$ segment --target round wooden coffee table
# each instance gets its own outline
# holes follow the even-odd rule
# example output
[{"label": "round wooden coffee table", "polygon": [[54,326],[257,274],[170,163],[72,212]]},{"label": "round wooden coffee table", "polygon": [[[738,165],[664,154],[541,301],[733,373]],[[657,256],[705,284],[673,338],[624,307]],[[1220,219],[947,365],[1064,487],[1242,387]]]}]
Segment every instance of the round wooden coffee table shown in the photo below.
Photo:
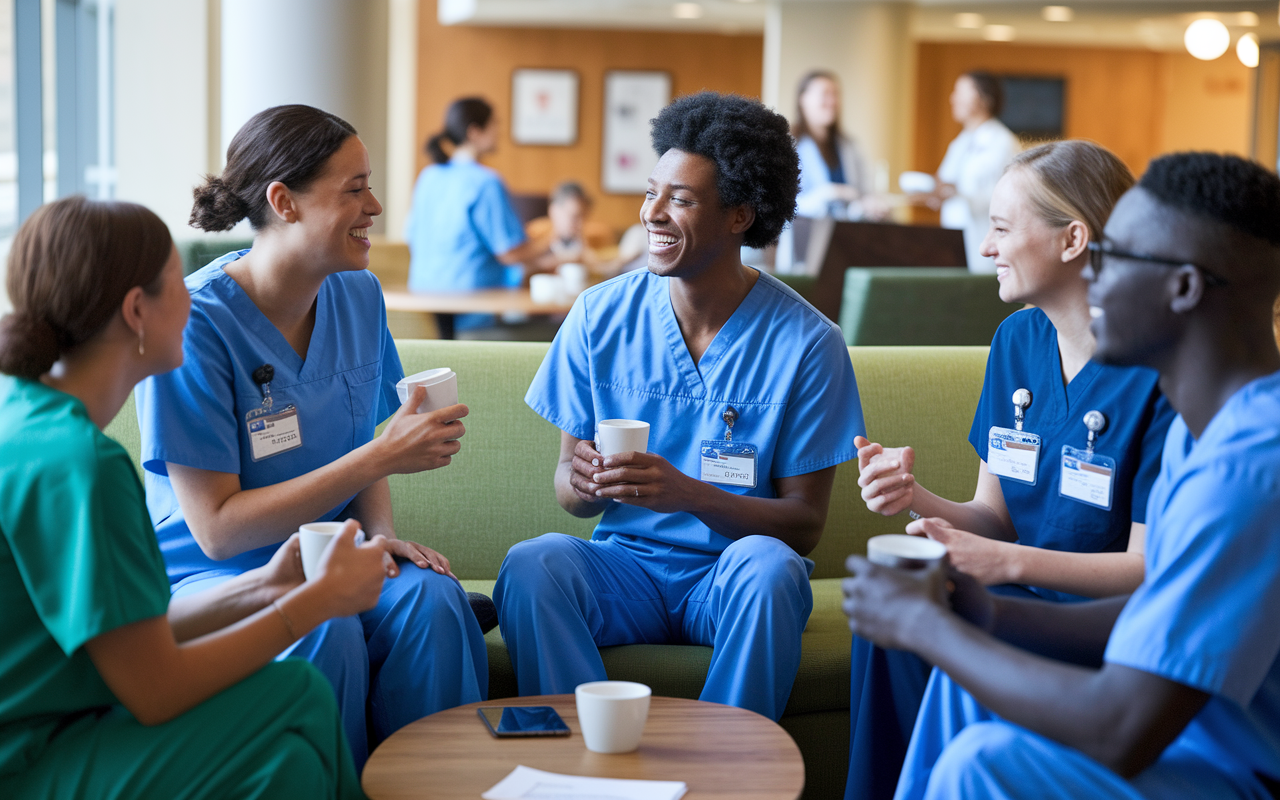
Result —
[{"label": "round wooden coffee table", "polygon": [[[573,694],[503,699],[472,704],[432,714],[394,733],[373,752],[363,772],[362,786],[372,800],[477,798],[520,765],[550,772],[593,777],[682,781],[689,787],[685,800],[728,798],[739,800],[796,800],[804,787],[804,768],[799,749],[789,735],[772,720],[739,708],[685,699],[653,697],[639,750],[629,754],[605,755],[587,751],[581,738]],[[553,705],[572,731],[569,736],[495,739],[487,731],[476,710],[479,706]]]}]

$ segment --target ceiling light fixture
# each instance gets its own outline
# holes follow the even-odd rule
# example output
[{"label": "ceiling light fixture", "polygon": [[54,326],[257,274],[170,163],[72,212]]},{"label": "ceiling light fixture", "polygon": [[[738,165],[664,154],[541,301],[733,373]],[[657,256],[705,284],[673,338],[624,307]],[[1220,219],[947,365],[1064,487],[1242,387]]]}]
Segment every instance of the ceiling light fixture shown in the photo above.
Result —
[{"label": "ceiling light fixture", "polygon": [[1073,20],[1074,16],[1074,11],[1068,6],[1050,5],[1042,8],[1041,14],[1043,19],[1050,22],[1069,22]]},{"label": "ceiling light fixture", "polygon": [[1260,58],[1260,49],[1257,34],[1251,32],[1242,35],[1237,43],[1236,50],[1237,56],[1243,65],[1249,68],[1257,68]]},{"label": "ceiling light fixture", "polygon": [[1009,42],[1015,40],[1016,31],[1014,27],[1010,25],[1005,25],[993,24],[985,26],[983,30],[983,38],[988,41],[1003,42]]},{"label": "ceiling light fixture", "polygon": [[1184,43],[1189,53],[1197,59],[1209,61],[1217,59],[1229,49],[1231,38],[1230,32],[1222,22],[1216,19],[1199,19],[1191,23],[1186,30],[1184,36]]},{"label": "ceiling light fixture", "polygon": [[673,5],[673,15],[679,19],[697,19],[702,17],[704,12],[703,8],[700,4],[692,2],[680,2]]},{"label": "ceiling light fixture", "polygon": [[954,15],[953,20],[955,27],[965,29],[979,29],[983,27],[984,23],[984,19],[981,14],[973,13],[958,13]]}]

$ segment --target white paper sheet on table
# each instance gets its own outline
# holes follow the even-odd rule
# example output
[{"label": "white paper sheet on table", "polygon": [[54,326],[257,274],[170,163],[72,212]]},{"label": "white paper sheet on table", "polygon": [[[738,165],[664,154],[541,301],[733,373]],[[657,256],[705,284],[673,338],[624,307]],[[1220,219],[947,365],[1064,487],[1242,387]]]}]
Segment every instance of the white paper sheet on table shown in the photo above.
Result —
[{"label": "white paper sheet on table", "polygon": [[688,791],[684,782],[611,779],[556,774],[522,766],[516,767],[510,774],[481,796],[485,800],[678,800]]}]

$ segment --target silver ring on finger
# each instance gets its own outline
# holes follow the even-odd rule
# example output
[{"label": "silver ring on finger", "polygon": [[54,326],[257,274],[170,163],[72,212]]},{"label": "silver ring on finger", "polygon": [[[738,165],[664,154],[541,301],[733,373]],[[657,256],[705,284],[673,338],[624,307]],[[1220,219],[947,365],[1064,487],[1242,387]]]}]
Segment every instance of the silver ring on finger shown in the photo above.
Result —
[{"label": "silver ring on finger", "polygon": [[635,497],[639,497],[640,495],[639,488],[637,487],[635,487]]}]

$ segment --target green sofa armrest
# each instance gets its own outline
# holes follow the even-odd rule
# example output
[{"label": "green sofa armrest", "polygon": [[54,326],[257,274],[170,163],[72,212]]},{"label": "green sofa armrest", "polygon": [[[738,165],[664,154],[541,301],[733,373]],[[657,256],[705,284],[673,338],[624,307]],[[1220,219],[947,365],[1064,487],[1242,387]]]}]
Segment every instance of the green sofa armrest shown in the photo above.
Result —
[{"label": "green sofa armrest", "polygon": [[987,346],[1002,320],[1022,307],[1005,303],[999,298],[999,283],[994,275],[976,275],[962,269],[909,267],[905,268],[850,268],[846,270],[839,324],[845,336],[846,344],[853,346],[902,345],[954,345]]}]

